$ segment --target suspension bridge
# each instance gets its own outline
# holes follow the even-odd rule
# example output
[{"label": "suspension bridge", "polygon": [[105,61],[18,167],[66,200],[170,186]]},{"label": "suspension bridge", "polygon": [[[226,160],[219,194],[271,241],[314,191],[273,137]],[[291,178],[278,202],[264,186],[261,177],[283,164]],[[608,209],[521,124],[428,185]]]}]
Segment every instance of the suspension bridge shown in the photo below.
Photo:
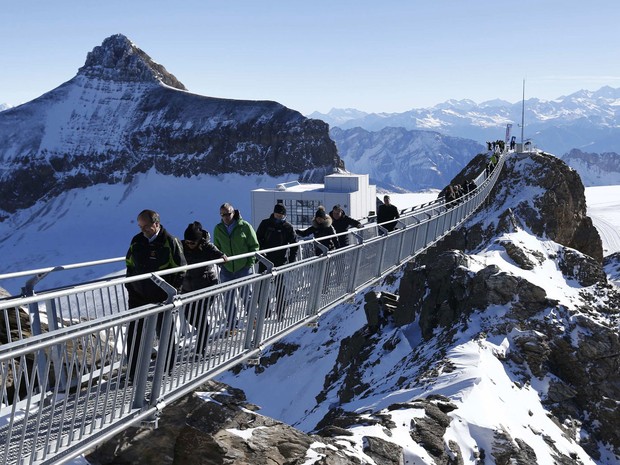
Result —
[{"label": "suspension bridge", "polygon": [[[368,222],[360,229],[348,231],[351,245],[330,252],[314,240],[301,242],[298,261],[276,268],[259,252],[230,258],[254,257],[267,266],[267,272],[185,294],[178,294],[165,280],[166,274],[222,262],[212,261],[146,275],[106,279],[35,292],[35,288],[46,275],[60,269],[95,267],[100,264],[123,261],[125,257],[0,275],[1,279],[27,278],[22,296],[0,299],[0,333],[8,342],[0,346],[0,460],[5,464],[63,464],[133,425],[156,427],[163,408],[196,389],[206,381],[240,363],[258,364],[263,349],[303,326],[316,323],[321,315],[360,293],[439,241],[469,218],[487,198],[497,180],[505,159],[503,153],[493,171],[479,173],[476,189],[451,203],[441,199],[408,209],[402,214],[394,231],[389,232],[379,224]],[[125,283],[152,278],[169,296],[164,303],[128,309]],[[128,335],[139,323],[143,328],[139,344],[128,344]],[[235,311],[240,324],[233,332],[228,324],[228,315]]]}]

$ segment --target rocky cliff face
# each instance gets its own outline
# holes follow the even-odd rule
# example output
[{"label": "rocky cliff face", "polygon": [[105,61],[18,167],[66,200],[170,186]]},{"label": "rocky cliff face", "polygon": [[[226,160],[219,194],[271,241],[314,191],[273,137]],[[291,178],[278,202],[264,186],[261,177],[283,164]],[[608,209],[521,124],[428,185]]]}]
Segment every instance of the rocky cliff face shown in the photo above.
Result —
[{"label": "rocky cliff face", "polygon": [[145,172],[153,167],[162,173],[177,176],[229,173],[280,175],[286,173],[298,174],[301,179],[323,182],[323,175],[343,167],[335,145],[329,137],[327,124],[321,121],[308,119],[276,102],[264,101],[242,101],[212,98],[189,93],[178,80],[122,35],[111,36],[88,54],[85,64],[74,78],[31,102],[0,113],[0,217],[30,206],[40,199],[50,198],[67,189],[103,183],[129,183],[135,173]]},{"label": "rocky cliff face", "polygon": [[[603,258],[602,243],[599,235],[586,213],[586,204],[584,187],[577,173],[556,157],[540,152],[520,158],[515,156],[508,160],[500,176],[497,189],[483,209],[494,219],[490,221],[480,221],[459,230],[440,243],[439,248],[444,249],[454,248],[473,250],[500,234],[512,231],[516,228],[526,228],[538,237],[547,238],[565,246],[578,250],[594,259],[600,264]],[[485,168],[486,157],[481,155],[476,157],[452,180],[450,184],[462,184]]]},{"label": "rocky cliff face", "polygon": [[[211,402],[206,402],[195,394],[187,396],[175,404],[174,408],[165,409],[158,429],[148,433],[148,441],[137,428],[130,428],[88,454],[87,458],[91,464],[108,465],[123,463],[140,464],[166,463],[184,465],[198,464],[203,465],[231,464],[240,465],[283,465],[308,463],[309,457],[316,458],[311,463],[319,465],[362,465],[361,461],[352,457],[354,453],[353,446],[345,441],[333,439],[328,431],[322,435],[309,435],[287,425],[257,413],[258,407],[248,402],[243,392],[220,383],[209,382],[203,386],[204,390],[215,393]],[[374,458],[377,465],[401,465],[399,449],[391,444],[371,438],[365,448],[365,453]],[[346,434],[346,429],[333,427],[330,434]]]},{"label": "rocky cliff face", "polygon": [[[547,385],[539,393],[541,399],[567,434],[577,437],[576,430],[582,430],[580,444],[595,459],[601,459],[600,444],[610,444],[617,455],[620,451],[620,413],[607,399],[620,399],[620,377],[616,368],[620,360],[620,338],[616,329],[620,318],[620,295],[618,288],[608,283],[602,264],[602,251],[599,237],[585,213],[583,187],[573,171],[557,158],[537,153],[531,157],[510,159],[492,196],[474,219],[407,267],[400,285],[400,325],[419,323],[423,337],[428,341],[442,340],[444,345],[451,345],[456,331],[477,315],[485,322],[479,337],[483,339],[503,337],[510,341],[508,353],[502,361],[522,385]],[[479,257],[467,254],[482,251],[501,254],[514,268],[513,273],[494,264],[486,265]],[[548,279],[564,281],[576,290],[574,296],[568,290],[556,295]],[[523,230],[540,237],[536,247],[524,239]],[[527,450],[522,444],[507,456],[513,459]],[[556,278],[543,271],[547,265],[557,269],[559,274]],[[536,463],[535,458],[523,463]]]}]

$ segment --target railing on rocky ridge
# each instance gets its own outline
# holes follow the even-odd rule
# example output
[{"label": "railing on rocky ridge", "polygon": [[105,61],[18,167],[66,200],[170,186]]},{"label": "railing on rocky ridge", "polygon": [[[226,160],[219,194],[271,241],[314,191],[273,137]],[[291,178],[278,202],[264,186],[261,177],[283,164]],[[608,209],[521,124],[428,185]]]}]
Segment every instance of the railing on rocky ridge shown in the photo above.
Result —
[{"label": "railing on rocky ridge", "polygon": [[[465,221],[484,201],[495,184],[505,157],[501,157],[497,167],[488,177],[482,172],[477,189],[450,204],[439,200],[411,209],[400,218],[397,229],[388,233],[380,224],[368,223],[361,229],[350,232],[353,245],[329,252],[314,240],[301,242],[301,260],[276,269],[259,253],[255,257],[268,266],[268,272],[180,295],[164,282],[165,275],[180,269],[128,278],[114,278],[0,300],[0,333],[5,332],[7,342],[0,350],[0,459],[7,464],[36,464],[61,463],[83,452],[137,422],[155,426],[162,409],[168,404],[191,392],[207,380],[241,362],[256,363],[264,347],[305,325],[314,324],[322,314],[379,280],[434,244]],[[124,284],[141,279],[152,279],[168,292],[169,298],[163,303],[128,310]],[[26,288],[32,291],[40,276],[54,269],[32,270],[36,277]],[[142,329],[139,346],[131,347],[130,341],[138,326]],[[233,311],[240,322],[236,328],[229,327]],[[206,336],[204,350],[196,351],[202,335]],[[29,325],[36,334],[29,334],[25,330]],[[188,269],[206,265],[194,264],[183,268]],[[323,251],[319,256],[315,254],[316,247]]]}]

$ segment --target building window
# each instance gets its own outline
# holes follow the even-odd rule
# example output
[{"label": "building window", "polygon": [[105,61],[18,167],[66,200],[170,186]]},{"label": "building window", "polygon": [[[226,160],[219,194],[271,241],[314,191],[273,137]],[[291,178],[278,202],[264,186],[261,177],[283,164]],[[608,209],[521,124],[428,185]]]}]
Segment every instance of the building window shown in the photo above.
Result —
[{"label": "building window", "polygon": [[283,201],[283,202],[287,210],[287,218],[294,228],[299,229],[306,228],[312,225],[312,221],[316,211],[322,203],[320,200],[298,200],[288,199]]}]

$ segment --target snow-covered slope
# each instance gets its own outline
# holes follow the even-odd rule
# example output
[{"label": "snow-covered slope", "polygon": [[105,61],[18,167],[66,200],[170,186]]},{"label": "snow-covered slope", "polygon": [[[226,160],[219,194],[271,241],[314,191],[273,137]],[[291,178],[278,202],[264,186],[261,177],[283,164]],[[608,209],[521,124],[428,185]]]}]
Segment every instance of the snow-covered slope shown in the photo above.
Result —
[{"label": "snow-covered slope", "polygon": [[[402,448],[403,463],[432,465],[437,463],[494,464],[620,464],[616,428],[619,417],[600,404],[599,393],[586,384],[594,381],[602,392],[616,391],[617,375],[604,375],[611,361],[600,358],[620,343],[614,330],[620,322],[617,311],[618,289],[603,282],[589,286],[579,282],[591,259],[573,262],[581,271],[560,264],[580,253],[533,233],[523,222],[522,213],[534,214],[546,192],[530,179],[535,167],[526,161],[516,165],[520,177],[499,187],[495,200],[464,225],[506,229],[467,253],[451,252],[420,267],[413,264],[371,289],[378,294],[395,293],[408,300],[396,312],[412,309],[414,317],[410,324],[402,324],[403,317],[384,313],[379,331],[367,332],[364,295],[327,313],[316,328],[301,329],[264,352],[265,364],[225,373],[219,380],[244,390],[249,401],[260,406],[260,412],[311,433],[334,423],[349,432],[333,433],[344,443],[348,443],[363,463],[376,463],[364,453],[370,437],[376,437]],[[426,314],[423,301],[442,292],[451,297]],[[583,389],[593,397],[576,401],[575,392]],[[507,210],[515,213],[511,219],[501,219]],[[467,301],[481,305],[464,310]],[[555,359],[562,351],[566,360]],[[428,318],[436,319],[431,330]],[[579,413],[579,404],[589,411]]]},{"label": "snow-covered slope", "polygon": [[588,153],[575,149],[561,157],[567,164],[578,172],[585,186],[597,186],[620,185],[620,154],[615,152],[597,153]]}]

